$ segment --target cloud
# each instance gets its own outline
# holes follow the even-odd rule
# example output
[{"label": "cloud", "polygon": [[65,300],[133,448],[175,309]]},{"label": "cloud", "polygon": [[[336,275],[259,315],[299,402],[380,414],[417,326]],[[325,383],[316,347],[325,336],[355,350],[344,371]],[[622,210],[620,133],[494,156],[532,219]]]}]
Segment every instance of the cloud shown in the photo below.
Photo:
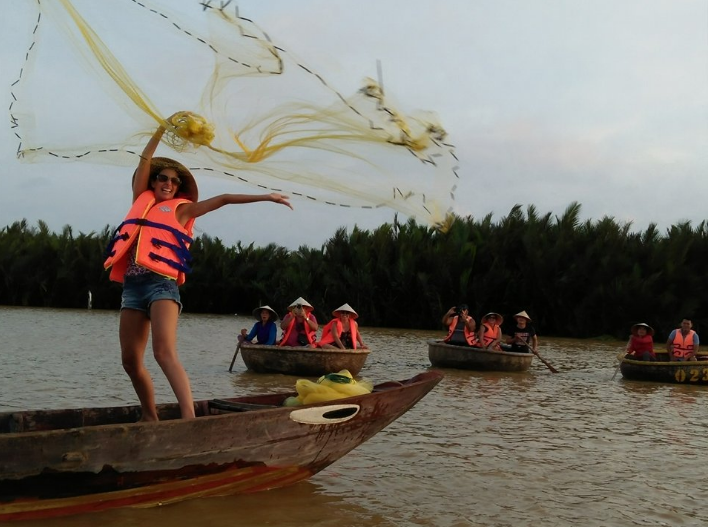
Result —
[{"label": "cloud", "polygon": [[[258,1],[239,0],[240,14],[251,18],[277,42],[324,74],[345,94],[355,90],[364,76],[376,76],[376,60],[382,61],[384,86],[404,109],[434,110],[449,133],[461,163],[457,209],[480,218],[491,212],[498,219],[518,203],[535,205],[540,213],[561,214],[572,200],[581,202],[583,219],[613,216],[642,228],[654,221],[663,229],[681,220],[702,221],[705,215],[699,207],[686,207],[686,192],[698,197],[707,191],[708,101],[708,33],[705,1],[641,0],[520,1],[516,0],[423,2],[415,0],[405,2]],[[230,242],[282,240],[292,248],[303,242],[317,246],[340,225],[360,224],[375,227],[379,221],[392,221],[392,211],[333,213],[327,206],[306,206],[268,214],[268,235],[252,218],[259,217],[260,209],[225,210],[197,222],[199,227]],[[0,226],[23,211],[42,220],[51,208],[53,216],[100,227],[112,217],[117,223],[125,212],[122,202],[105,214],[82,215],[81,201],[15,164],[14,145],[2,153],[4,168],[0,181],[12,194],[0,193]],[[32,25],[31,4],[22,0],[11,0],[1,27],[2,80],[7,87],[16,77]],[[71,173],[94,192],[123,193],[123,174],[106,176],[50,165],[53,174]],[[21,204],[34,191],[50,191],[61,198],[37,211],[32,203]],[[2,135],[3,145],[15,144],[7,128]],[[301,227],[306,224],[318,225],[314,233]],[[93,186],[95,177],[103,180],[103,186]]]}]

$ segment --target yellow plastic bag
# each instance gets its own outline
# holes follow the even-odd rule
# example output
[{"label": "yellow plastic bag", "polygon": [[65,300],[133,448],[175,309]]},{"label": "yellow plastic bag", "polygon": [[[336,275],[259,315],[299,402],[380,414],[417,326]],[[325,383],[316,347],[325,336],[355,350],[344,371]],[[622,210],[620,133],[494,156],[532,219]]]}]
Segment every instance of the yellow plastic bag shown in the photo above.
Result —
[{"label": "yellow plastic bag", "polygon": [[373,386],[371,382],[364,380],[357,382],[348,370],[341,370],[340,372],[325,375],[321,377],[315,382],[304,379],[296,380],[296,390],[298,393],[298,397],[289,397],[284,403],[285,406],[296,406],[323,402],[371,393]]}]

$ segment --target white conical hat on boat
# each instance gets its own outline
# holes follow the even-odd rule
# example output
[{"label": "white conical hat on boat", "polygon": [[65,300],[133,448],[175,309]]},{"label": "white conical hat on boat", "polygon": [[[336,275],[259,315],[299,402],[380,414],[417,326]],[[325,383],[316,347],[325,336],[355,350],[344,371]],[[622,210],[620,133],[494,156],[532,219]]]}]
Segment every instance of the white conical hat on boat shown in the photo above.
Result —
[{"label": "white conical hat on boat", "polygon": [[302,297],[298,297],[295,301],[290,304],[288,308],[288,311],[290,311],[294,308],[299,305],[303,306],[303,308],[309,308],[309,311],[312,311],[314,309],[312,305],[303,298]]},{"label": "white conical hat on boat", "polygon": [[531,319],[525,310],[514,315],[514,318],[518,317],[522,317],[526,319],[530,322],[532,321]]},{"label": "white conical hat on boat", "polygon": [[346,312],[351,314],[352,318],[357,319],[358,315],[354,309],[347,303],[346,303],[341,306],[333,311],[332,315],[336,317],[338,312]]}]

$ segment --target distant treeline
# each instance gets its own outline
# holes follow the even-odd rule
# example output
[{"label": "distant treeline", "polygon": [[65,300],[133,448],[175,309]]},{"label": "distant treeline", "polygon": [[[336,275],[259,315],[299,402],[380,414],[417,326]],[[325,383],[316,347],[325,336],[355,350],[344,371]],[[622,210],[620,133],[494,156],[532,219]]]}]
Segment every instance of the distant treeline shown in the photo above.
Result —
[{"label": "distant treeline", "polygon": [[[329,320],[331,311],[346,302],[359,312],[361,326],[430,329],[441,329],[440,318],[449,307],[466,302],[476,320],[488,311],[500,312],[510,323],[512,314],[526,309],[540,335],[578,337],[610,336],[625,339],[632,324],[641,321],[653,325],[659,342],[686,317],[692,317],[697,331],[708,322],[708,280],[704,267],[708,261],[708,226],[705,221],[694,227],[688,222],[673,226],[662,235],[653,224],[643,232],[631,232],[631,224],[620,224],[612,218],[583,222],[579,221],[580,204],[572,203],[561,216],[539,215],[534,207],[514,207],[507,216],[493,223],[491,214],[479,221],[471,217],[457,218],[445,233],[409,221],[404,224],[385,224],[372,231],[339,229],[319,250],[304,246],[292,251],[272,244],[258,248],[252,244],[227,247],[217,238],[201,235],[191,247],[195,268],[180,291],[186,312],[249,314],[257,305],[268,304],[283,316],[286,306],[301,295],[313,305],[319,321]],[[108,273],[103,270],[104,252],[113,230],[107,225],[102,232],[76,235],[68,225],[58,234],[50,232],[44,221],[31,228],[24,219],[0,230],[0,305],[85,308],[90,290],[94,309],[119,309],[121,286],[108,280]]]}]

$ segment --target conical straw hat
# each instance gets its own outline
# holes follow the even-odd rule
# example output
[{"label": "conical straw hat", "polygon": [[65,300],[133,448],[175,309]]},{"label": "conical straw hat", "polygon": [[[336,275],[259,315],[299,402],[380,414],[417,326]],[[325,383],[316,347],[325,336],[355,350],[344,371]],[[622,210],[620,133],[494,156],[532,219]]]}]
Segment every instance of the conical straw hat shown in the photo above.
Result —
[{"label": "conical straw hat", "polygon": [[514,315],[515,319],[517,317],[522,317],[526,319],[530,322],[532,321],[530,317],[528,315],[525,310]]},{"label": "conical straw hat", "polygon": [[354,309],[347,303],[346,303],[341,306],[333,311],[332,314],[333,316],[337,317],[337,313],[342,312],[346,312],[351,314],[352,318],[357,319],[358,315]]},{"label": "conical straw hat", "polygon": [[279,320],[279,316],[277,312],[269,306],[268,305],[264,305],[257,308],[252,311],[253,315],[256,320],[260,320],[260,315],[262,310],[267,310],[272,313],[271,320],[274,321]]},{"label": "conical straw hat", "polygon": [[648,335],[652,336],[654,335],[654,331],[652,327],[647,324],[642,322],[643,323],[638,323],[632,326],[631,331],[632,335],[636,335],[637,331],[640,327],[642,327],[646,328],[647,332]]},{"label": "conical straw hat", "polygon": [[150,176],[148,183],[148,188],[150,188],[150,181],[159,174],[162,169],[169,168],[174,169],[178,176],[182,181],[175,196],[188,199],[193,202],[198,202],[198,190],[195,178],[187,168],[182,164],[172,159],[164,157],[155,157],[151,159]]},{"label": "conical straw hat", "polygon": [[292,309],[299,305],[300,305],[304,308],[309,308],[309,311],[312,311],[314,309],[312,305],[303,298],[302,297],[298,297],[294,302],[292,302],[288,308],[288,311],[292,311]]},{"label": "conical straw hat", "polygon": [[489,317],[493,315],[495,316],[497,321],[497,325],[501,326],[503,322],[503,317],[498,313],[494,312],[490,312],[483,316],[481,321],[482,323],[486,322]]}]

